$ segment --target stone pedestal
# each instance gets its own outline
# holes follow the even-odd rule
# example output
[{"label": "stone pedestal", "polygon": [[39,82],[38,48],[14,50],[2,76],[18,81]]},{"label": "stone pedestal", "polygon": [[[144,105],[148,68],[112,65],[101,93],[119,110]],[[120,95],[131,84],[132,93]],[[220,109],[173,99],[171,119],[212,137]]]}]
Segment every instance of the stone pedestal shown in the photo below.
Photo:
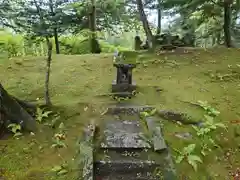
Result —
[{"label": "stone pedestal", "polygon": [[132,84],[124,83],[119,83],[119,84],[115,81],[117,80],[113,80],[112,85],[112,91],[113,93],[122,92],[128,92],[132,93],[131,92],[135,91],[137,86],[136,87],[136,82],[132,82]]}]

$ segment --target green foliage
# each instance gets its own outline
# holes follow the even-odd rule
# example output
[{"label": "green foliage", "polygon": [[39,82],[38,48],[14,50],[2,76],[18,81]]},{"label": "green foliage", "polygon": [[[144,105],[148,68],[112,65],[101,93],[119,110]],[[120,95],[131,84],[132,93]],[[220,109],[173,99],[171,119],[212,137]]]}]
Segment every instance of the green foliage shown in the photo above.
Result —
[{"label": "green foliage", "polygon": [[210,152],[212,151],[212,147],[219,147],[215,142],[213,136],[213,132],[219,128],[223,128],[226,130],[227,130],[227,126],[222,123],[218,122],[214,122],[214,118],[220,114],[220,112],[214,108],[209,105],[208,104],[206,101],[198,101],[198,105],[204,109],[206,113],[204,116],[204,122],[199,126],[192,126],[196,133],[196,134],[200,139],[201,145],[200,143],[201,149],[201,153],[204,157],[205,156]]},{"label": "green foliage", "polygon": [[42,123],[45,119],[49,117],[49,113],[50,114],[53,112],[51,111],[45,111],[45,110],[38,107],[36,113],[36,120],[40,123]]},{"label": "green foliage", "polygon": [[102,49],[102,52],[111,53],[111,52],[115,52],[116,50],[120,51],[129,50],[128,48],[121,46],[115,46],[103,41],[100,41],[100,45]]},{"label": "green foliage", "polygon": [[[210,152],[212,151],[212,147],[219,147],[215,142],[213,138],[213,136],[212,132],[219,128],[223,128],[226,130],[227,130],[227,126],[222,123],[216,122],[214,122],[214,117],[212,117],[208,115],[204,115],[204,120],[205,120],[202,126],[198,127],[194,126],[192,126],[194,130],[195,130],[197,135],[200,139],[201,145],[201,153],[204,157],[205,156]],[[208,110],[207,112],[209,112]]]},{"label": "green foliage", "polygon": [[[208,104],[207,102],[202,101],[198,101],[198,105],[202,107],[205,110],[204,121],[200,126],[192,126],[196,133],[196,134],[200,141],[201,153],[204,157],[205,156],[210,152],[211,152],[213,147],[219,147],[217,143],[215,142],[213,132],[219,128],[223,128],[227,130],[227,126],[222,123],[218,122],[214,122],[214,118],[219,114],[221,113],[209,105]],[[189,164],[193,167],[196,172],[197,168],[197,163],[202,163],[202,159],[198,156],[197,155],[193,155],[193,153],[196,147],[196,144],[191,144],[186,147],[185,146],[181,152],[175,149],[175,150],[179,155],[176,159],[176,163],[181,163],[185,158]]]},{"label": "green foliage", "polygon": [[156,167],[153,173],[155,177],[156,176],[158,179],[159,180],[164,180],[163,172],[162,172],[161,168],[157,167],[157,169]]},{"label": "green foliage", "polygon": [[21,131],[20,133],[21,129],[21,126],[19,124],[11,123],[13,124],[9,124],[8,127],[14,135],[14,137],[18,137],[22,135]]},{"label": "green foliage", "polygon": [[52,147],[55,148],[65,148],[67,147],[64,141],[66,139],[65,132],[65,128],[64,123],[60,123],[59,128],[59,132],[54,134]]},{"label": "green foliage", "polygon": [[208,115],[213,116],[214,116],[214,117],[219,115],[221,113],[215,109],[208,104],[207,101],[200,101],[199,99],[198,104],[198,105],[204,109],[207,113]]},{"label": "green foliage", "polygon": [[68,173],[68,165],[66,164],[61,164],[63,165],[58,165],[53,167],[51,170],[53,172],[57,174],[55,175],[60,175],[58,176],[63,175],[67,173]]},{"label": "green foliage", "polygon": [[197,167],[198,163],[202,163],[202,159],[198,156],[194,154],[195,148],[196,148],[196,144],[191,144],[186,147],[184,147],[182,151],[174,150],[177,151],[179,155],[178,156],[176,159],[176,163],[181,163],[185,158],[189,164],[193,167],[195,171],[197,171]]},{"label": "green foliage", "polygon": [[155,114],[157,111],[157,110],[155,107],[154,109],[150,111],[146,111],[140,112],[140,117],[144,119],[144,118],[149,117],[155,115]]},{"label": "green foliage", "polygon": [[42,56],[46,54],[46,45],[41,41],[35,41],[27,39],[25,39],[23,35],[15,35],[3,31],[0,36],[0,47],[8,56],[8,58],[15,57],[26,56],[30,55],[37,56]]},{"label": "green foliage", "polygon": [[[30,40],[32,39],[26,39],[24,36],[20,35],[13,35],[9,33],[3,32],[0,37],[0,48],[2,52],[5,52],[9,58],[13,57],[36,56],[42,56],[46,55],[47,49],[45,41],[44,41],[40,39]],[[71,55],[78,54],[87,54],[91,53],[90,48],[90,42],[87,35],[85,31],[82,32],[76,35],[61,36],[59,37],[60,45],[60,52],[63,54],[73,54]],[[105,41],[101,40],[99,42],[103,53],[112,53],[116,51],[116,50],[123,51],[129,50],[128,48],[121,46],[116,46],[112,45]],[[50,40],[54,43],[52,44],[55,45],[53,39]],[[52,49],[55,51],[55,48]]]}]

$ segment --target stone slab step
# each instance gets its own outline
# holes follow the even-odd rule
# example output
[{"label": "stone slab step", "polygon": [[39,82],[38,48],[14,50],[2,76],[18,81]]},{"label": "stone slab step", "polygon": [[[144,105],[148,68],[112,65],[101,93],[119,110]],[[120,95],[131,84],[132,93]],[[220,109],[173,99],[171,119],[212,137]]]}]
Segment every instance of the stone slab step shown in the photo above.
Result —
[{"label": "stone slab step", "polygon": [[111,180],[131,180],[129,179],[136,180],[141,180],[139,179],[146,180],[157,180],[157,178],[155,174],[154,175],[155,169],[159,167],[159,165],[154,163],[155,162],[147,161],[98,161],[94,163],[94,172],[96,179],[98,178],[102,180],[108,179]]},{"label": "stone slab step", "polygon": [[141,138],[141,135],[143,135],[142,129],[140,123],[140,121],[136,120],[126,120],[124,121],[114,121],[106,123],[103,132],[104,136],[103,140],[100,145],[101,148],[108,148],[106,149],[113,148],[151,148],[150,144],[145,141]]}]

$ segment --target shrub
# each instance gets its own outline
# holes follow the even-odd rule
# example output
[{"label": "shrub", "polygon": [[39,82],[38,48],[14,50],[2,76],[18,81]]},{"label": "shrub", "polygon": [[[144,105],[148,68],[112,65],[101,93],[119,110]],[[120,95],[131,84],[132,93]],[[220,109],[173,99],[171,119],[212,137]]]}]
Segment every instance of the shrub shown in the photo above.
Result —
[{"label": "shrub", "polygon": [[[1,30],[0,43],[0,48],[1,52],[7,54],[8,57],[26,56],[30,55],[31,56],[41,56],[46,55],[47,48],[46,45],[45,41],[42,41],[38,39],[34,40],[28,39],[26,38],[22,35],[13,35],[13,34],[2,31]],[[63,54],[87,54],[91,53],[89,35],[88,37],[88,32],[84,31],[82,33],[75,35],[61,36],[59,37],[60,53]],[[119,46],[115,46],[103,40],[99,40],[100,46],[103,53],[110,53],[119,50],[119,51],[130,50],[127,48]],[[55,52],[55,45],[53,37],[51,40],[53,44],[53,52]]]}]

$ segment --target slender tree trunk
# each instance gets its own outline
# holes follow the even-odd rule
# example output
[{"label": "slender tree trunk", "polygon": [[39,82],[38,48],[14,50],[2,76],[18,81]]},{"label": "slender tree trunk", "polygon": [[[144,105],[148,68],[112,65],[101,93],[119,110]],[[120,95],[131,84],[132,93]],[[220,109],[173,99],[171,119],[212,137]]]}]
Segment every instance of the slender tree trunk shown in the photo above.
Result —
[{"label": "slender tree trunk", "polygon": [[161,25],[162,15],[161,4],[161,0],[158,0],[158,25],[156,34],[159,35],[161,34]]},{"label": "slender tree trunk", "polygon": [[137,0],[137,5],[140,17],[143,24],[143,26],[145,33],[147,37],[147,39],[150,49],[153,49],[154,47],[154,39],[150,28],[149,25],[146,15],[144,11],[144,9],[143,5],[142,0]]},{"label": "slender tree trunk", "polygon": [[49,87],[50,71],[51,67],[52,55],[52,42],[48,39],[50,38],[46,37],[47,46],[48,50],[47,55],[47,65],[46,70],[45,85],[45,101],[46,105],[50,106],[51,105],[52,105],[50,98],[49,91]]},{"label": "slender tree trunk", "polygon": [[99,53],[101,52],[99,43],[98,42],[96,38],[96,0],[91,0],[91,10],[89,16],[89,23],[90,23],[89,25],[91,33],[90,41],[91,51],[93,53]]},{"label": "slender tree trunk", "polygon": [[225,43],[226,47],[232,47],[231,34],[231,29],[230,31],[231,23],[231,2],[229,0],[225,0],[224,3],[224,26],[223,24],[224,31],[224,35]]},{"label": "slender tree trunk", "polygon": [[[45,84],[45,101],[46,105],[50,106],[51,104],[49,93],[49,85],[50,73],[50,69],[52,57],[52,43],[49,39],[49,35],[46,35],[45,37],[47,45],[47,62]],[[34,0],[35,5],[38,11],[38,13],[40,17],[40,22],[42,26],[46,24],[45,23],[43,15],[39,6],[40,5],[38,5],[36,0]],[[50,4],[52,4],[52,0],[50,0]]]},{"label": "slender tree trunk", "polygon": [[[57,22],[55,21],[54,23],[55,27],[53,28],[54,38],[55,42],[56,54],[60,54],[60,50],[59,45],[58,35]],[[53,7],[53,1],[51,0],[49,0],[49,5],[50,11],[52,16],[55,16],[55,13]]]},{"label": "slender tree trunk", "polygon": [[58,32],[57,28],[54,28],[54,37],[56,50],[56,54],[60,54],[60,50],[58,36]]}]

